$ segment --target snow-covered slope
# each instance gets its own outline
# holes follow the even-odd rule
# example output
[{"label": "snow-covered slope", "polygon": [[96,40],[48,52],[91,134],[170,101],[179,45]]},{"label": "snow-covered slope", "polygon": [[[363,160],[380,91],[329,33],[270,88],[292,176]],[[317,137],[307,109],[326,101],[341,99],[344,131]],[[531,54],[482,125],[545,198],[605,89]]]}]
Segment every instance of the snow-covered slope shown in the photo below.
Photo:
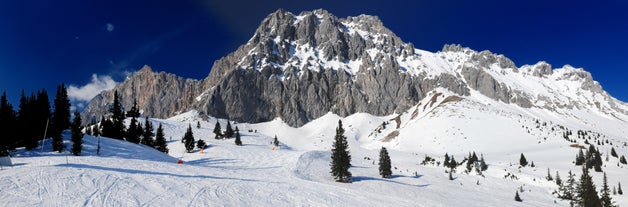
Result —
[{"label": "snow-covered slope", "polygon": [[[580,175],[580,168],[571,164],[578,151],[562,138],[561,126],[575,131],[584,125],[572,122],[570,126],[557,124],[556,120],[536,119],[546,111],[522,111],[519,107],[490,100],[478,100],[459,98],[445,91],[436,91],[418,105],[404,113],[381,117],[362,113],[343,118],[330,113],[299,128],[290,127],[280,119],[258,124],[236,123],[242,134],[243,146],[235,146],[233,139],[215,140],[212,131],[217,120],[226,127],[226,120],[209,119],[203,121],[195,110],[166,120],[152,119],[154,125],[163,124],[170,149],[169,156],[144,146],[101,137],[101,155],[95,155],[98,138],[85,135],[83,156],[54,153],[48,149],[31,151],[19,150],[13,153],[13,167],[5,167],[0,172],[0,202],[8,206],[519,206],[568,206],[567,202],[558,199],[550,193],[558,187],[544,178],[549,167],[553,176],[557,170],[565,181],[568,170]],[[352,158],[353,184],[335,183],[329,173],[330,149],[338,120],[343,120]],[[483,177],[472,173],[463,173],[464,165],[458,168],[451,182],[443,166],[419,165],[427,155],[442,163],[444,153],[455,156],[459,161],[471,151],[482,154],[489,166]],[[608,175],[610,186],[616,186],[618,182],[628,183],[628,179],[624,175],[628,169],[626,165],[617,165],[618,159],[611,156],[603,168]],[[190,124],[196,139],[204,139],[210,146],[202,152],[185,153],[180,139]],[[381,146],[389,147],[394,176],[390,179],[380,179],[377,167],[378,151]],[[622,138],[600,133],[600,139],[609,139],[620,155],[628,154]],[[520,153],[535,163],[536,168],[517,168]],[[612,197],[620,205],[628,205],[628,200],[622,195],[616,195]],[[270,142],[276,134],[281,144],[279,148],[273,148]],[[601,173],[591,172],[598,187],[601,185]],[[521,189],[522,204],[513,200],[516,191]],[[608,152],[611,144],[598,146],[602,152]],[[185,163],[178,166],[176,158],[181,158]],[[397,136],[388,136],[395,131],[399,132]],[[595,138],[598,133],[588,132]],[[195,128],[198,121],[202,128]]]}]

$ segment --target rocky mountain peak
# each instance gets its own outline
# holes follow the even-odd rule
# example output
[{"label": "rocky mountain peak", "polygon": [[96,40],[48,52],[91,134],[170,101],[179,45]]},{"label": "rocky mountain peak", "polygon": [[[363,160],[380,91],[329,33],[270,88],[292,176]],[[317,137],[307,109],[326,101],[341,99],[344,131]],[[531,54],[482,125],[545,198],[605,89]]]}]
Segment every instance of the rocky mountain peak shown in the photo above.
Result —
[{"label": "rocky mountain peak", "polygon": [[[142,76],[132,77],[115,87],[129,105],[136,97],[147,115],[165,118],[184,111],[194,109],[205,115],[245,122],[260,122],[272,120],[279,117],[291,126],[301,126],[330,112],[343,116],[361,112],[377,115],[388,115],[402,112],[415,105],[433,90],[447,90],[461,97],[467,97],[480,94],[490,99],[524,108],[542,108],[550,110],[577,108],[612,113],[624,105],[617,104],[585,70],[566,67],[555,69],[545,62],[519,67],[506,56],[485,50],[478,52],[466,47],[454,44],[443,46],[442,51],[434,53],[415,49],[413,44],[404,42],[385,26],[377,16],[361,15],[355,17],[339,18],[322,9],[302,12],[298,15],[279,9],[269,15],[262,21],[250,40],[232,53],[216,61],[207,78],[201,81],[184,79],[170,74],[153,72],[147,65],[137,72]],[[104,92],[90,103],[89,111],[111,100],[111,92]],[[598,103],[601,96],[606,102]],[[580,88],[570,87],[580,83]]]}]

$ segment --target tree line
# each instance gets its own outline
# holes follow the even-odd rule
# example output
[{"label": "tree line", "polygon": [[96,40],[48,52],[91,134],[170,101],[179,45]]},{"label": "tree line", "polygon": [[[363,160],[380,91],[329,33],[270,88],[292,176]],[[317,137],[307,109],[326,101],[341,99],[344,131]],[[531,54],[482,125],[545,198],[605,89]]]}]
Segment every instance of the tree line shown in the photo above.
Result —
[{"label": "tree line", "polygon": [[38,147],[38,142],[45,138],[52,137],[51,143],[53,151],[62,152],[64,148],[62,134],[64,130],[72,128],[72,138],[74,142],[72,149],[72,153],[78,155],[81,151],[82,136],[81,129],[81,118],[79,113],[75,111],[73,123],[71,119],[70,111],[71,105],[69,101],[65,84],[59,84],[57,89],[53,103],[53,108],[51,109],[48,93],[45,89],[38,90],[37,93],[32,93],[28,95],[22,90],[18,107],[16,111],[11,103],[8,102],[5,90],[0,98],[0,155],[4,156],[8,155],[10,150],[22,147],[28,150],[32,150]]}]

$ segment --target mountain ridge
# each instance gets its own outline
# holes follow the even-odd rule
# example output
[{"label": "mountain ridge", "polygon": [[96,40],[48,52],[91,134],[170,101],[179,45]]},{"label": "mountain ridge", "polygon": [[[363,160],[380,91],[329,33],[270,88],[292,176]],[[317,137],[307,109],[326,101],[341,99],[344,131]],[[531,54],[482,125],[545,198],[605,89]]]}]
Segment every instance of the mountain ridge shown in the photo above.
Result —
[{"label": "mountain ridge", "polygon": [[[300,126],[329,112],[343,116],[363,112],[381,116],[405,111],[419,102],[428,93],[437,88],[444,88],[462,97],[471,95],[471,91],[477,91],[484,96],[506,103],[512,103],[523,108],[542,108],[558,113],[564,113],[575,108],[603,114],[626,121],[628,106],[605,92],[599,83],[593,80],[590,73],[570,66],[554,69],[546,62],[518,67],[507,57],[487,51],[477,51],[458,45],[445,45],[441,51],[433,53],[416,49],[412,43],[405,43],[384,25],[376,16],[362,15],[356,17],[338,18],[322,9],[294,14],[281,9],[270,14],[263,20],[251,39],[233,52],[215,62],[207,78],[202,80],[184,79],[169,74],[159,76],[163,87],[158,87],[150,77],[157,77],[152,70],[141,70],[117,86],[113,90],[123,91],[122,95],[123,105],[130,106],[136,97],[145,115],[160,118],[166,118],[195,108],[205,116],[214,116],[244,122],[261,122],[280,117],[291,126]],[[111,91],[103,93],[92,100],[84,112],[84,116],[93,118],[104,114],[95,108],[106,106],[112,99]],[[140,86],[149,86],[155,90],[146,90]]]}]

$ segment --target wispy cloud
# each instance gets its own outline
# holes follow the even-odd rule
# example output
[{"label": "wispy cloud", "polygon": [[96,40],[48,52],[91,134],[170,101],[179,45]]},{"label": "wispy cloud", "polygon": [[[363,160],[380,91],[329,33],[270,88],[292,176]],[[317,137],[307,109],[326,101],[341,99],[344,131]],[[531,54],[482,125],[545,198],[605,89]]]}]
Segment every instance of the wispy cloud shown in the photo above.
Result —
[{"label": "wispy cloud", "polygon": [[115,26],[111,23],[106,23],[106,30],[109,32],[113,32],[115,28]]},{"label": "wispy cloud", "polygon": [[68,89],[68,96],[71,100],[76,101],[88,102],[94,97],[104,90],[114,89],[116,83],[111,77],[106,75],[104,76],[99,76],[96,74],[92,74],[91,81],[85,85],[82,86],[70,85]]}]

